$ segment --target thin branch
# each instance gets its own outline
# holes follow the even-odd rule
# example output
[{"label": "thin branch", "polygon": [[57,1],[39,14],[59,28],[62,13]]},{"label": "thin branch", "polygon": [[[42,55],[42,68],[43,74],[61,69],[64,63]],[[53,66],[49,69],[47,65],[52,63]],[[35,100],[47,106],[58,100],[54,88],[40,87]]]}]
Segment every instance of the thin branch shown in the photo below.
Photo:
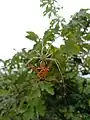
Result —
[{"label": "thin branch", "polygon": [[44,49],[44,39],[42,39],[42,44],[41,55],[43,55]]},{"label": "thin branch", "polygon": [[25,65],[26,66],[32,61],[35,59],[40,59],[40,57],[34,57],[29,60],[28,61]]},{"label": "thin branch", "polygon": [[64,96],[65,94],[65,87],[64,78],[62,73],[60,64],[59,64],[58,60],[57,60],[53,58],[46,58],[46,60],[50,60],[55,62],[59,71],[59,72],[61,76],[63,85],[64,91]]}]

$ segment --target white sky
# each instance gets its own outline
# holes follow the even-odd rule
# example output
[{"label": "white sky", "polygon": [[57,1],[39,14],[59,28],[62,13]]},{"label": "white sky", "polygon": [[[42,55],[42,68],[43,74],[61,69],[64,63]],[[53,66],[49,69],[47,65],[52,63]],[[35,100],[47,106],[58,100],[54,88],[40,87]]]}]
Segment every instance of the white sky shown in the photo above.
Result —
[{"label": "white sky", "polygon": [[[39,0],[0,0],[0,58],[5,59],[6,59],[12,56],[15,52],[13,49],[14,47],[17,51],[23,48],[31,48],[32,46],[32,42],[31,42],[25,38],[26,31],[32,31],[36,32],[39,36],[42,36],[44,31],[48,28],[48,19],[43,17],[42,14],[42,9],[38,6],[40,5]],[[79,11],[80,8],[90,8],[90,0],[60,0],[64,8],[63,11],[63,15],[67,18],[69,18],[69,16],[78,11]],[[56,45],[58,44],[57,42]]]}]

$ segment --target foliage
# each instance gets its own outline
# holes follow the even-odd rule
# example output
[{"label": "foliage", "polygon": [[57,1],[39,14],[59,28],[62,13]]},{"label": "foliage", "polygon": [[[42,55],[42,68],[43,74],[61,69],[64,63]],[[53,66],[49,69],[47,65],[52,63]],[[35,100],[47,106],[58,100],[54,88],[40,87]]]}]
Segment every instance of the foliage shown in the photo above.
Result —
[{"label": "foliage", "polygon": [[[39,38],[37,34],[28,30],[26,38],[32,40],[36,43],[31,50],[24,49],[20,52],[16,53],[11,59],[5,61],[1,60],[2,65],[0,69],[0,120],[89,120],[90,118],[90,79],[82,76],[90,74],[90,43],[89,45],[90,39],[90,14],[87,9],[82,9],[71,17],[70,23],[65,23],[64,19],[59,16],[59,9],[56,4],[58,2],[54,0],[41,0],[41,7],[46,7],[45,12],[44,10],[44,15],[48,15],[51,20],[49,29],[45,32],[43,38]],[[64,41],[64,45],[60,45],[57,49],[53,44],[57,38]],[[54,17],[52,20],[52,12]]]}]

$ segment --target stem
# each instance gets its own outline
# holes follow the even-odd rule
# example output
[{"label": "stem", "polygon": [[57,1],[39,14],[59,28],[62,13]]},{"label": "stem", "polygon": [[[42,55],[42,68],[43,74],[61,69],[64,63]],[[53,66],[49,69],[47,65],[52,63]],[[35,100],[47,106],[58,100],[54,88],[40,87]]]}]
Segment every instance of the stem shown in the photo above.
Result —
[{"label": "stem", "polygon": [[42,46],[41,55],[43,55],[44,47],[44,40],[42,38]]},{"label": "stem", "polygon": [[24,65],[27,66],[32,60],[36,59],[40,59],[40,57],[33,57],[32,59],[28,60],[28,62]]},{"label": "stem", "polygon": [[59,71],[61,75],[62,79],[64,79],[61,71],[59,62],[57,60],[50,58],[46,58],[46,60],[54,61],[56,64]]},{"label": "stem", "polygon": [[36,116],[37,118],[35,119],[39,120],[39,116],[38,112],[36,112]]},{"label": "stem", "polygon": [[59,64],[58,60],[51,58],[46,58],[46,60],[50,60],[55,62],[59,71],[59,72],[61,76],[63,85],[64,91],[64,96],[65,94],[65,87],[64,78],[60,68],[61,68],[60,64]]},{"label": "stem", "polygon": [[58,68],[62,78],[63,87],[64,91],[64,96],[65,94],[65,84],[63,76],[60,68],[61,66],[57,60],[56,59],[56,64]]}]

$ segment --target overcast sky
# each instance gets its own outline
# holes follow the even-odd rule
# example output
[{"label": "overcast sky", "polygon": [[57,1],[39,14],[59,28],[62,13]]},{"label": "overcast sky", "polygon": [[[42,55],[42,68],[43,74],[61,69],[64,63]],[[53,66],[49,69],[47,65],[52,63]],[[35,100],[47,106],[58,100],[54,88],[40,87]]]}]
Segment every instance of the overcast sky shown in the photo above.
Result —
[{"label": "overcast sky", "polygon": [[[44,31],[48,28],[48,19],[43,17],[42,14],[42,9],[38,6],[40,5],[39,0],[0,0],[0,58],[5,59],[6,59],[12,56],[15,52],[13,49],[14,47],[17,51],[23,48],[31,48],[32,46],[32,42],[31,42],[25,38],[26,31],[33,31],[37,33],[40,37],[42,36]],[[63,12],[63,16],[67,18],[67,20],[70,16],[71,15],[76,12],[79,11],[80,8],[90,8],[90,0],[60,0],[63,7],[64,7]],[[57,46],[57,43],[56,44]]]}]

